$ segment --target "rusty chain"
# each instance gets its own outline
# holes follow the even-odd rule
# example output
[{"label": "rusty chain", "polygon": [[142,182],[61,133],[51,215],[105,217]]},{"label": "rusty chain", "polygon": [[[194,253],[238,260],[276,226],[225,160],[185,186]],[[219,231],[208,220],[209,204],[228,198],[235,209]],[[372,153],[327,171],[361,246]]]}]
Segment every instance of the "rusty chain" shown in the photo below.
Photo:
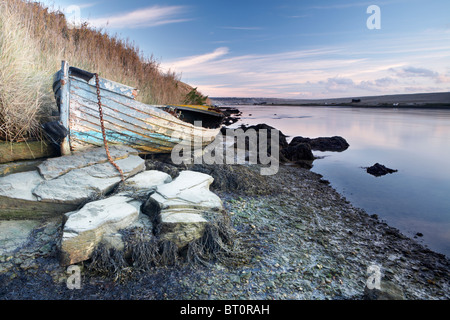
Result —
[{"label": "rusty chain", "polygon": [[98,102],[99,119],[100,119],[101,128],[103,139],[105,149],[108,160],[118,171],[120,173],[122,182],[124,181],[124,175],[122,169],[115,163],[110,154],[107,142],[105,129],[103,117],[103,113],[101,100],[100,91],[99,78],[97,73],[95,73],[96,82],[96,86]]}]

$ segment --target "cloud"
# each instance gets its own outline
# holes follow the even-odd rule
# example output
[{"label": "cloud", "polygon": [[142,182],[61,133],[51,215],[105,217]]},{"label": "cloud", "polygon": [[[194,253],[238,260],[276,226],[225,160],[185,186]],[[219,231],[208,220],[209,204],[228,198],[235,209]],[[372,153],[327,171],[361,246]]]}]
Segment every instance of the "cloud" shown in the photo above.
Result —
[{"label": "cloud", "polygon": [[312,9],[322,10],[329,9],[343,9],[355,7],[367,7],[374,4],[379,5],[377,6],[386,5],[397,3],[402,3],[407,1],[405,0],[390,0],[388,1],[377,1],[376,3],[372,2],[363,2],[359,1],[351,2],[336,4],[329,5],[315,6],[309,7]]},{"label": "cloud", "polygon": [[335,78],[328,78],[327,81],[319,81],[318,84],[324,87],[327,92],[331,92],[346,91],[350,88],[351,88],[355,87],[355,83],[352,79],[346,78],[342,78],[339,77]]},{"label": "cloud", "polygon": [[222,29],[237,30],[262,30],[262,28],[260,27],[236,27],[229,26],[225,27],[221,27]]},{"label": "cloud", "polygon": [[418,68],[410,66],[408,67],[402,68],[401,70],[397,71],[397,75],[406,77],[413,76],[436,78],[439,74],[429,69],[423,68]]},{"label": "cloud", "polygon": [[362,45],[356,46],[331,46],[319,48],[269,53],[235,55],[226,47],[221,47],[206,53],[182,58],[161,64],[164,68],[181,73],[184,81],[198,87],[201,92],[211,97],[222,96],[301,98],[303,93],[307,92],[309,96],[319,98],[342,97],[380,94],[396,94],[408,92],[414,86],[418,92],[428,92],[432,88],[441,88],[436,91],[445,91],[450,81],[450,67],[447,59],[441,59],[441,48],[429,53],[430,56],[436,54],[435,58],[423,60],[423,54],[395,55],[386,55],[383,51],[377,52],[359,51]]},{"label": "cloud", "polygon": [[92,2],[90,3],[86,3],[76,5],[81,8],[79,9],[83,9],[90,8],[102,3],[103,2]]},{"label": "cloud", "polygon": [[116,15],[105,17],[92,19],[88,22],[95,27],[108,27],[117,29],[130,28],[139,28],[152,27],[166,24],[184,22],[192,19],[181,18],[180,15],[186,12],[186,6],[156,6],[144,8]]},{"label": "cloud", "polygon": [[409,66],[399,69],[390,69],[390,71],[394,72],[398,77],[405,78],[409,78],[420,77],[433,79],[435,82],[440,83],[446,83],[450,82],[450,78],[447,76],[439,73],[430,69],[424,68],[419,68],[411,66]]},{"label": "cloud", "polygon": [[179,60],[171,62],[161,64],[161,68],[165,70],[173,69],[180,70],[186,69],[188,68],[197,66],[216,59],[222,56],[227,54],[230,50],[226,47],[220,47],[210,53],[183,58]]}]

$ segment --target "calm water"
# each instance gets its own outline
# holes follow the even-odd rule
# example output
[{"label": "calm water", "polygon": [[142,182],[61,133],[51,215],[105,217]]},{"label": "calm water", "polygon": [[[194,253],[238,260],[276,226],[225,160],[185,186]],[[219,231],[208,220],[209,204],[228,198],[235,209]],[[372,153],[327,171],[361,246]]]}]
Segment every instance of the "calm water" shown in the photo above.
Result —
[{"label": "calm water", "polygon": [[[364,209],[370,214],[376,214],[390,225],[399,229],[406,235],[413,237],[419,232],[424,235],[415,239],[433,250],[450,256],[450,110],[398,109],[381,109],[313,107],[253,106],[237,106],[243,113],[240,123],[251,124],[265,123],[280,130],[291,138],[298,136],[314,138],[316,137],[343,136],[351,146],[343,153],[314,151],[315,155],[325,157],[314,161],[313,171],[322,174],[338,192],[342,194],[356,206]],[[371,166],[377,162],[399,171],[379,178],[372,176],[361,167]]]}]

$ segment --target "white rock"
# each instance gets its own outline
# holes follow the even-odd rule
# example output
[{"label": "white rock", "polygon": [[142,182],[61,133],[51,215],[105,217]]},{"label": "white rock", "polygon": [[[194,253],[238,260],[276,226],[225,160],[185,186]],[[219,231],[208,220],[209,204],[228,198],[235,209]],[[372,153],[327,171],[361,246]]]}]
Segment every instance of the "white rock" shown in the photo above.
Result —
[{"label": "white rock", "polygon": [[220,210],[223,206],[221,199],[215,194],[210,191],[209,187],[214,180],[214,178],[206,174],[187,170],[188,171],[182,171],[177,178],[170,183],[158,186],[155,194],[151,196],[160,203],[164,209],[168,208],[187,207],[187,208],[195,206],[196,209],[215,210]]},{"label": "white rock", "polygon": [[[73,155],[48,159],[41,163],[36,170],[12,174],[0,178],[0,217],[7,219],[12,218],[16,219],[20,218],[27,219],[64,213],[76,209],[79,204],[111,191],[121,180],[120,174],[116,168],[108,162],[104,148],[95,148],[84,152]],[[114,158],[116,163],[123,171],[126,177],[131,177],[145,170],[145,161],[139,157],[134,149],[121,146],[111,146],[110,151]]]},{"label": "white rock", "polygon": [[120,195],[133,196],[145,196],[156,190],[157,186],[168,183],[172,181],[172,179],[170,175],[161,171],[155,170],[149,170],[138,174],[126,180],[124,191],[120,192]]},{"label": "white rock", "polygon": [[15,199],[20,199],[24,200],[37,201],[36,197],[32,193],[33,189],[45,180],[40,175],[37,171],[31,171],[29,172],[24,172],[8,175],[4,177],[0,178],[0,196]]},{"label": "white rock", "polygon": [[90,258],[94,250],[101,241],[105,234],[109,235],[114,234],[119,230],[126,228],[132,224],[137,220],[139,214],[139,210],[135,205],[128,203],[135,201],[129,197],[114,196],[109,198],[88,203],[80,210],[66,214],[67,220],[64,226],[61,247],[61,265],[69,265],[83,261]]},{"label": "white rock", "polygon": [[213,182],[213,178],[207,174],[191,171],[182,171],[178,177],[169,183],[158,186],[154,194],[151,195],[145,206],[145,213],[152,217],[154,221],[160,224],[159,228],[161,239],[169,240],[176,244],[179,249],[183,248],[190,242],[200,238],[203,234],[208,220],[205,216],[206,213],[213,215],[223,209],[223,204],[220,198],[209,190],[209,186]]},{"label": "white rock", "polygon": [[[48,202],[79,204],[88,199],[100,194],[104,194],[112,190],[121,181],[120,174],[115,167],[108,163],[99,164],[93,165],[79,169],[73,170],[55,179],[41,182],[34,190],[33,193],[39,201]],[[133,155],[123,159],[115,161],[118,166],[122,169],[126,177],[134,175],[145,170],[145,161],[138,156]]]},{"label": "white rock", "polygon": [[34,171],[11,174],[0,178],[0,218],[5,219],[36,219],[37,217],[48,216],[65,213],[65,212],[76,209],[76,206],[69,204],[63,204],[45,203],[39,202],[35,195],[33,194],[33,190],[44,180],[36,170]]},{"label": "white rock", "polygon": [[[79,169],[97,164],[109,162],[104,147],[96,147],[94,148],[88,149],[82,152],[75,153],[71,155],[48,159],[39,165],[38,169],[43,178],[47,180],[54,179],[73,170]],[[117,160],[126,158],[131,155],[137,155],[138,153],[136,150],[126,146],[109,146],[109,150],[111,157],[114,161]]]}]

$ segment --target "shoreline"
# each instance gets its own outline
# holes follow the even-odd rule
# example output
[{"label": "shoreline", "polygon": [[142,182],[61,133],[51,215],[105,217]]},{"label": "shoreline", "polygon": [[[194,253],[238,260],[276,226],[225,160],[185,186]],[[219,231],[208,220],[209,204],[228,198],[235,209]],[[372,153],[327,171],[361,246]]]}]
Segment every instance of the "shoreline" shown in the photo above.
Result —
[{"label": "shoreline", "polygon": [[233,190],[223,185],[212,186],[211,190],[221,198],[234,228],[237,232],[237,242],[250,252],[245,261],[237,265],[216,262],[207,267],[183,265],[178,267],[154,268],[147,273],[139,273],[123,283],[115,282],[111,279],[83,273],[81,290],[69,290],[66,285],[68,275],[65,269],[59,266],[56,256],[57,244],[54,235],[61,232],[59,219],[43,221],[31,234],[26,243],[12,254],[0,259],[0,300],[21,299],[77,299],[112,300],[117,299],[180,300],[235,300],[239,299],[262,300],[325,300],[332,299],[356,300],[371,299],[370,294],[365,289],[368,277],[367,268],[372,265],[378,265],[381,270],[381,287],[389,299],[429,300],[450,298],[449,281],[450,262],[445,256],[430,250],[359,208],[356,208],[323,180],[321,175],[302,168],[282,164],[278,174],[255,181],[249,173],[254,172],[256,165],[242,167],[238,170],[223,167],[231,177],[249,187]]},{"label": "shoreline", "polygon": [[450,92],[440,92],[436,93],[428,93],[406,94],[370,96],[320,99],[291,99],[271,98],[255,97],[251,98],[225,97],[210,98],[214,103],[221,104],[225,106],[230,105],[254,105],[269,106],[273,105],[284,106],[310,106],[333,107],[392,108],[409,108],[438,109],[446,109],[450,108]]},{"label": "shoreline", "polygon": [[[297,107],[334,107],[338,108],[342,107],[353,108],[364,108],[387,109],[450,109],[450,104],[427,104],[419,105],[413,104],[415,105],[400,105],[396,106],[383,104],[377,105],[352,103],[332,104],[311,104],[313,103],[305,104],[281,104],[264,105],[260,106],[274,106]],[[256,106],[249,104],[242,104],[238,106]]]}]

